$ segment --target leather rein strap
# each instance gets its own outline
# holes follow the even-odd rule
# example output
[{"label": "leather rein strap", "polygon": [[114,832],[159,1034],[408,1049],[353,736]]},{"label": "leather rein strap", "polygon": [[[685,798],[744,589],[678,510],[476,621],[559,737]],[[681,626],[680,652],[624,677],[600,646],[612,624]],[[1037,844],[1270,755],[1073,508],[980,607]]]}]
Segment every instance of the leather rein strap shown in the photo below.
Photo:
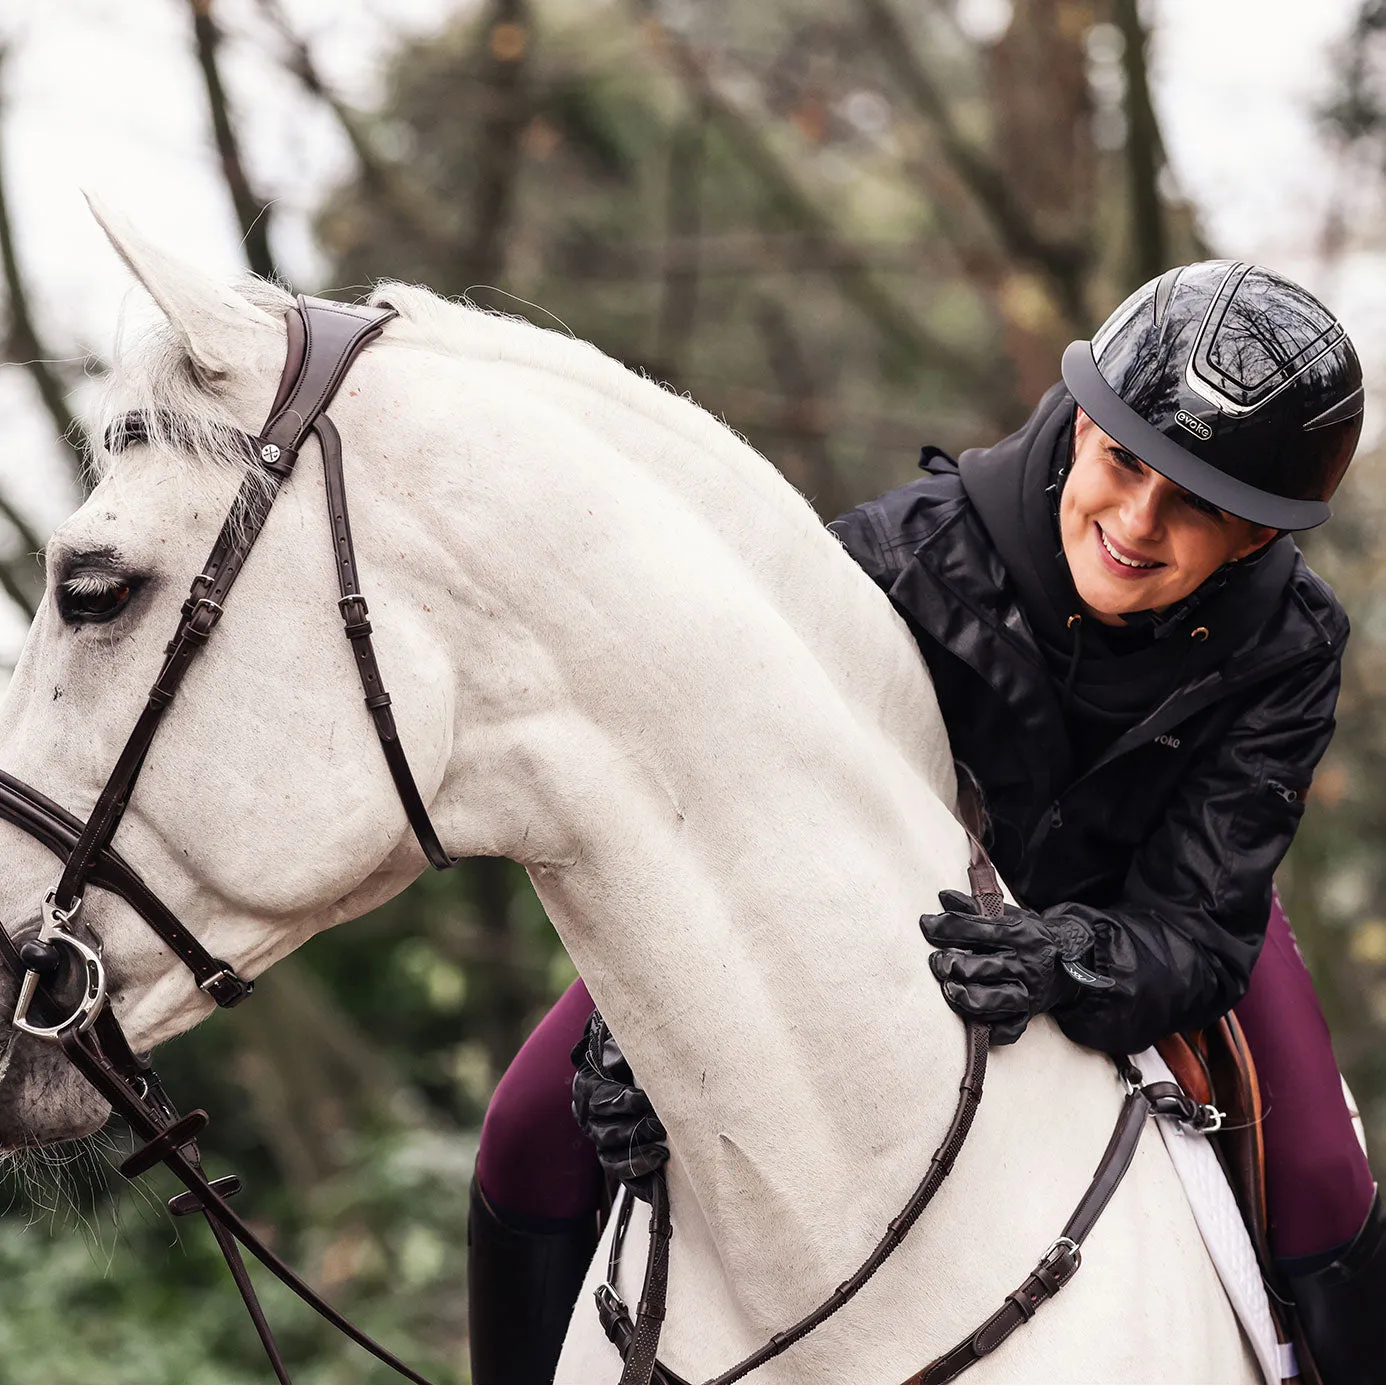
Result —
[{"label": "leather rein strap", "polygon": [[[810,1313],[766,1342],[763,1346],[712,1380],[716,1383],[732,1383],[786,1351],[850,1302],[898,1247],[948,1177],[970,1131],[981,1100],[990,1044],[990,1027],[970,1021],[966,1023],[966,1061],[957,1104],[944,1139],[934,1153],[924,1177],[863,1264]],[[598,1313],[607,1336],[624,1356],[622,1382],[683,1381],[657,1360],[658,1342],[664,1316],[668,1273],[668,1245],[671,1234],[665,1173],[662,1168],[650,1175],[654,1193],[650,1223],[650,1246],[641,1301],[633,1325],[628,1310],[615,1289],[622,1243],[629,1218],[629,1193],[613,1240],[607,1280],[596,1292]],[[977,838],[969,831],[972,847],[969,882],[980,911],[990,918],[1001,917],[1004,899],[996,872]]]},{"label": "leather rein strap", "polygon": [[[290,1380],[238,1250],[238,1243],[326,1320],[409,1381],[427,1381],[338,1313],[261,1242],[225,1201],[241,1188],[234,1175],[208,1181],[195,1142],[208,1117],[199,1109],[180,1117],[146,1059],[134,1054],[106,1000],[100,938],[90,945],[73,932],[84,894],[91,885],[113,892],[128,903],[192,973],[196,982],[220,1007],[236,1006],[254,990],[226,961],[213,957],[110,845],[154,737],[189,667],[221,619],[225,602],[309,433],[317,438],[322,453],[342,615],[375,730],[411,829],[432,866],[441,870],[456,864],[438,840],[403,751],[375,655],[349,526],[339,433],[324,413],[352,362],[395,314],[395,309],[354,307],[301,296],[287,316],[288,351],[276,398],[261,434],[244,437],[251,465],[201,573],[195,578],[144,708],[86,823],[15,776],[0,770],[0,815],[32,836],[65,863],[60,881],[44,905],[42,931],[20,947],[0,927],[0,962],[22,983],[15,1027],[58,1043],[68,1059],[144,1142],[120,1167],[132,1180],[161,1162],[186,1186],[168,1205],[173,1215],[205,1214],[280,1382]],[[77,1009],[65,1012],[44,981],[62,970],[60,945],[76,955],[85,989]],[[150,440],[154,419],[133,413],[116,422],[107,438],[112,451]],[[179,420],[160,418],[160,433],[177,442]]]},{"label": "leather rein strap", "polygon": [[[1139,1071],[1127,1060],[1117,1060],[1128,1091],[1111,1138],[1088,1187],[1066,1225],[1027,1278],[974,1333],[908,1378],[908,1383],[948,1383],[998,1347],[1071,1279],[1081,1265],[1081,1246],[1129,1168],[1147,1118],[1153,1110],[1177,1117],[1196,1129],[1204,1111],[1170,1083],[1143,1085]],[[969,1132],[981,1099],[990,1037],[989,1026],[966,1022],[966,1070],[952,1121],[919,1186],[864,1263],[818,1307],[728,1370],[709,1379],[711,1383],[732,1383],[784,1352],[849,1302],[903,1240],[950,1173]],[[622,1383],[663,1383],[667,1386],[689,1385],[656,1357],[665,1310],[671,1228],[665,1175],[662,1168],[650,1176],[652,1195],[649,1250],[641,1299],[634,1322],[615,1288],[632,1206],[630,1189],[625,1190],[608,1261],[607,1280],[595,1292],[600,1323],[623,1359]],[[995,919],[1003,914],[1003,896],[995,870],[975,834],[969,828],[972,850],[968,881],[982,914]]]}]

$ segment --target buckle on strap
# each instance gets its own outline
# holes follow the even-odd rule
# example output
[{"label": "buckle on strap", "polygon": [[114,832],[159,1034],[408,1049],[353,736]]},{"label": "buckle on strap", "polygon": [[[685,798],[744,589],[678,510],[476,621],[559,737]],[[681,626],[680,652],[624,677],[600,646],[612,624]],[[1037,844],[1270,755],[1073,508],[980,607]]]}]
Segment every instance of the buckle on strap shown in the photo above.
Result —
[{"label": "buckle on strap", "polygon": [[[206,639],[224,615],[224,610],[221,604],[204,595],[198,597],[191,603],[183,634],[198,639]],[[205,611],[206,617],[200,619]]]},{"label": "buckle on strap", "polygon": [[221,969],[197,984],[199,989],[208,994],[220,1008],[234,1008],[253,993],[254,983],[240,978],[229,965],[217,959]]},{"label": "buckle on strap", "polygon": [[594,1292],[600,1325],[607,1338],[623,1358],[629,1351],[633,1334],[633,1325],[627,1306],[609,1282],[603,1282]]},{"label": "buckle on strap", "polygon": [[1155,1115],[1173,1118],[1181,1132],[1186,1128],[1200,1134],[1212,1134],[1222,1129],[1226,1114],[1214,1106],[1197,1103],[1174,1082],[1157,1081],[1147,1085],[1142,1089]]},{"label": "buckle on strap", "polygon": [[1072,1258],[1074,1271],[1081,1267],[1082,1258],[1080,1245],[1074,1240],[1065,1236],[1060,1236],[1054,1240],[1046,1250],[1040,1261],[1040,1267],[1045,1268],[1052,1267],[1066,1253]]}]

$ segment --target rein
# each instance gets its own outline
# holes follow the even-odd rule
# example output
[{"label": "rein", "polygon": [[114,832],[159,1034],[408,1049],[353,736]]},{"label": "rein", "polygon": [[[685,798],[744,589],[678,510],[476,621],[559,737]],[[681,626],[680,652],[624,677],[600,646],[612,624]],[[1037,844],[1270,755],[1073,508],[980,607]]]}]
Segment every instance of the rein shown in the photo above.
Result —
[{"label": "rein", "polygon": [[[1112,1135],[1090,1183],[1070,1218],[1022,1284],[972,1334],[910,1376],[905,1383],[948,1383],[995,1350],[1068,1282],[1081,1266],[1081,1247],[1130,1166],[1148,1115],[1171,1115],[1196,1130],[1212,1129],[1219,1114],[1192,1101],[1175,1083],[1148,1083],[1128,1058],[1114,1060],[1128,1090]],[[708,1379],[711,1386],[735,1382],[783,1353],[849,1303],[897,1248],[946,1180],[967,1138],[981,1100],[990,1043],[990,1026],[967,1020],[965,1072],[950,1125],[920,1184],[865,1261],[817,1307],[727,1370]],[[610,1249],[606,1280],[594,1292],[601,1327],[624,1361],[620,1382],[686,1386],[690,1384],[658,1359],[657,1350],[666,1308],[669,1244],[672,1234],[666,1176],[662,1166],[649,1176],[650,1216],[649,1245],[641,1297],[634,1320],[615,1287],[634,1201],[630,1188],[625,1188]],[[968,827],[971,843],[970,888],[982,914],[993,919],[1003,915],[1003,897],[997,874],[975,833]],[[974,787],[960,786],[964,808],[976,806]]]},{"label": "rein", "polygon": [[[328,1304],[263,1243],[226,1202],[242,1187],[235,1176],[207,1179],[195,1140],[209,1120],[201,1108],[180,1116],[146,1058],[133,1052],[108,1002],[101,939],[78,921],[85,894],[94,886],[123,898],[193,974],[196,985],[220,1007],[238,1006],[254,989],[227,961],[213,957],[111,846],[154,737],[189,667],[220,621],[226,600],[310,434],[317,440],[322,455],[342,618],[374,727],[408,822],[432,867],[442,870],[456,864],[438,839],[403,751],[375,654],[350,531],[339,434],[325,412],[352,363],[395,314],[395,309],[348,306],[300,295],[286,317],[289,348],[274,402],[260,434],[244,438],[251,465],[202,570],[194,579],[149,697],[86,823],[12,774],[0,770],[0,816],[33,837],[64,862],[60,880],[45,900],[39,933],[18,944],[0,927],[0,963],[20,984],[13,1023],[17,1030],[60,1046],[67,1060],[131,1127],[142,1143],[119,1168],[131,1180],[163,1163],[186,1187],[167,1204],[173,1216],[204,1213],[280,1383],[290,1380],[239,1251],[242,1246],[311,1308],[387,1366],[414,1383],[427,1381]],[[149,441],[151,419],[136,412],[117,421],[106,438],[113,451]],[[72,966],[80,985],[80,999],[65,1007],[51,989]]]}]

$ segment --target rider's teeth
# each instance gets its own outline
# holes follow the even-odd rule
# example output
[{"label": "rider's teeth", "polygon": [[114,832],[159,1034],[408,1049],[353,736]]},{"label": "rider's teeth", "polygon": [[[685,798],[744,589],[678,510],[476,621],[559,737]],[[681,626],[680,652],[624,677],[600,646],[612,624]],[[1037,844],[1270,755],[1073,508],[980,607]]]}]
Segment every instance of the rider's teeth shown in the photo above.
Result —
[{"label": "rider's teeth", "polygon": [[1116,560],[1126,566],[1136,568],[1152,568],[1159,565],[1154,562],[1142,562],[1129,559],[1116,551],[1103,533],[1101,538],[1105,548]]}]

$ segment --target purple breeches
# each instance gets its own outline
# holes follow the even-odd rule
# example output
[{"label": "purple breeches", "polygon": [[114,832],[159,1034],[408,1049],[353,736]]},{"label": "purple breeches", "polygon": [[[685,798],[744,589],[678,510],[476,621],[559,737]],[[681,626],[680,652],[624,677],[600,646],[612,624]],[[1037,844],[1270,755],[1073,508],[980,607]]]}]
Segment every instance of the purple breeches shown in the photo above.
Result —
[{"label": "purple breeches", "polygon": [[[1312,984],[1278,899],[1273,904],[1265,946],[1254,970],[1248,993],[1235,1010],[1254,1056],[1262,1088],[1271,1240],[1276,1257],[1301,1257],[1323,1252],[1350,1241],[1364,1223],[1375,1187],[1342,1096],[1338,1067]],[[580,979],[567,990],[529,1038],[498,1085],[485,1118],[478,1157],[477,1179],[496,1208],[523,1221],[539,1223],[585,1217],[598,1207],[604,1180],[594,1150],[571,1116],[572,1050],[594,1005]]]},{"label": "purple breeches", "polygon": [[1341,1080],[1326,1024],[1310,979],[1277,893],[1273,899],[1266,940],[1246,994],[1234,1011],[1245,1033],[1260,1078],[1267,1173],[1267,1197],[1272,1247],[1277,1258],[1311,1256],[1348,1243],[1362,1227],[1374,1198],[1374,1182],[1342,1094]]},{"label": "purple breeches", "polygon": [[527,1222],[568,1220],[592,1214],[599,1206],[605,1179],[594,1148],[571,1114],[574,1067],[570,1056],[595,1005],[580,978],[567,989],[528,1038],[498,1084],[484,1118],[477,1160],[477,1179],[491,1204],[503,1213]]}]

